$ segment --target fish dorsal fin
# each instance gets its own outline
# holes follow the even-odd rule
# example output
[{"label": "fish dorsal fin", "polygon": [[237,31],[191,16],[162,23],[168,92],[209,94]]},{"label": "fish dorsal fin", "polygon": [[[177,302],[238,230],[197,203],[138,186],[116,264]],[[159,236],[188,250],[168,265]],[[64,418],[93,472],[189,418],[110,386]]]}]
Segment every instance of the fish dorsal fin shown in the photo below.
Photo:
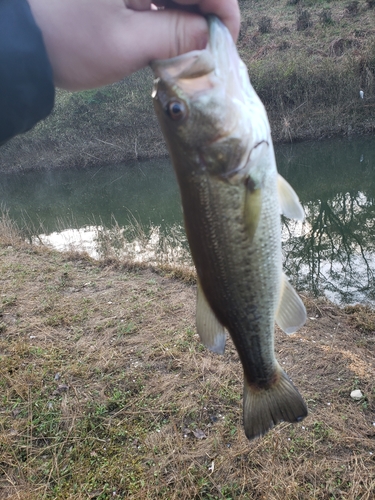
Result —
[{"label": "fish dorsal fin", "polygon": [[304,217],[304,211],[302,206],[297,195],[293,189],[287,181],[279,174],[278,177],[278,189],[279,201],[282,214],[289,218],[303,221]]},{"label": "fish dorsal fin", "polygon": [[301,327],[302,327],[306,320],[306,310],[302,301],[288,280],[284,273],[282,275],[282,283],[279,303],[276,315],[276,322],[281,329],[287,334],[291,334],[297,331]]},{"label": "fish dorsal fin", "polygon": [[219,354],[223,354],[225,349],[226,337],[225,329],[218,320],[208,303],[200,284],[198,281],[197,299],[196,324],[198,333],[203,344],[210,350]]}]

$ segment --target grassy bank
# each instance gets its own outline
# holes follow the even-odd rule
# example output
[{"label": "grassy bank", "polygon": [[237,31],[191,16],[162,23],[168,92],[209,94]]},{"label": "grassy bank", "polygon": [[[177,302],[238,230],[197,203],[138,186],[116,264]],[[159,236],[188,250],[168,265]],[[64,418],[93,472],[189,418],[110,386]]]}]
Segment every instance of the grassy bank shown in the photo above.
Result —
[{"label": "grassy bank", "polygon": [[[253,85],[267,108],[275,141],[286,141],[373,132],[375,125],[375,6],[372,0],[349,1],[335,0],[244,0],[240,2],[242,14],[242,26],[238,45],[242,57],[247,64]],[[144,70],[120,83],[98,90],[76,93],[58,92],[55,110],[50,118],[25,135],[14,139],[0,150],[0,169],[7,170],[30,168],[50,168],[115,163],[137,158],[148,158],[167,155],[166,149],[154,115],[151,100],[152,76],[150,70]],[[364,100],[359,97],[360,89],[364,91]]]},{"label": "grassy bank", "polygon": [[[375,388],[374,342],[375,320],[373,311],[357,306],[341,310],[325,300],[314,301],[305,296],[309,321],[296,335],[288,336],[276,331],[276,355],[306,399],[310,415],[300,424],[278,426],[262,439],[249,443],[244,436],[241,420],[242,369],[233,345],[229,340],[225,356],[216,356],[202,347],[195,332],[195,286],[190,276],[183,282],[172,271],[124,264],[116,260],[95,262],[83,255],[59,253],[24,243],[13,223],[4,215],[0,221],[0,457],[0,498],[5,499],[34,500],[47,499],[156,499],[299,499],[372,499],[375,486]],[[349,397],[353,389],[361,389],[364,398],[356,402]]]},{"label": "grassy bank", "polygon": [[0,150],[0,169],[5,171],[22,169],[82,167],[94,165],[113,164],[132,159],[141,159],[166,155],[166,149],[153,112],[151,97],[152,75],[150,70],[143,70],[119,83],[97,90],[74,93],[63,91],[57,91],[55,108],[51,116],[36,126],[33,130],[6,143]]},{"label": "grassy bank", "polygon": [[[370,1],[277,0],[264,2],[256,1],[242,2],[243,21],[239,44],[241,56],[248,65],[252,82],[268,111],[275,140],[282,141],[324,137],[337,134],[346,135],[373,131],[375,123],[375,80],[375,3]],[[363,101],[359,95],[361,89],[364,93]]]}]

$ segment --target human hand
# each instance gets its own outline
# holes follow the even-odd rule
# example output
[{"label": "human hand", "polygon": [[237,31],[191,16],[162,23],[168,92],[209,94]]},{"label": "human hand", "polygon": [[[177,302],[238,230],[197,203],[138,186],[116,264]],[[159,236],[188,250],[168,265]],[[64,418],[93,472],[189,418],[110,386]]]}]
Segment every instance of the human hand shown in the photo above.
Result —
[{"label": "human hand", "polygon": [[41,29],[54,74],[55,85],[70,90],[78,90],[99,87],[120,80],[126,76],[148,65],[152,60],[170,58],[192,50],[205,48],[208,37],[208,29],[206,21],[201,14],[215,14],[226,24],[235,41],[239,31],[240,16],[237,0],[155,0],[155,4],[164,9],[159,10],[148,0],[28,0],[36,21]]}]

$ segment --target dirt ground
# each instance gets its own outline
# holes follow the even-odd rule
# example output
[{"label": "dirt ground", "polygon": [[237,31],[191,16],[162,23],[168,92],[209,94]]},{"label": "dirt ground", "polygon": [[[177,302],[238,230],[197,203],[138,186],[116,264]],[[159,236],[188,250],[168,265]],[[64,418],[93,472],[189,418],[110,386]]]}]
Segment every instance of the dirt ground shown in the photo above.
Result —
[{"label": "dirt ground", "polygon": [[[60,499],[117,498],[150,499],[372,499],[375,491],[375,370],[374,351],[375,313],[360,306],[341,309],[323,299],[303,298],[308,310],[308,322],[298,333],[288,336],[276,329],[276,354],[280,363],[293,380],[308,404],[309,416],[300,424],[281,424],[261,439],[248,443],[242,430],[242,369],[236,352],[229,338],[224,356],[213,355],[202,346],[195,331],[195,284],[178,278],[172,270],[134,267],[116,262],[97,263],[82,255],[62,254],[1,237],[0,254],[0,498],[21,499],[56,498]],[[360,389],[364,396],[357,402],[349,396],[353,389]]]}]

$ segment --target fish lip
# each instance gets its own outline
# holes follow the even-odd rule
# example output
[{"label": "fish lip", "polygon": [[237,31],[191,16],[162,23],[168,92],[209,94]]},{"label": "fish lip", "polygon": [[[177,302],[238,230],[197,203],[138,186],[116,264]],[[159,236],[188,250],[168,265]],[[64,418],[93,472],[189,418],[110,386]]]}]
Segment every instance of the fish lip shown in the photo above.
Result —
[{"label": "fish lip", "polygon": [[[213,15],[207,15],[206,18],[208,24],[209,34],[208,41],[205,49],[199,50],[195,50],[167,59],[157,59],[150,62],[150,66],[156,78],[161,78],[169,81],[184,78],[188,79],[206,75],[212,72],[216,72],[222,65],[225,72],[225,64],[221,63],[222,48],[226,45],[225,38],[229,36],[231,38],[229,32],[219,18]],[[181,68],[180,72],[177,68]]]},{"label": "fish lip", "polygon": [[[186,72],[187,74],[192,67],[204,58],[205,54],[203,54],[209,50],[207,48],[202,50],[196,50],[168,59],[159,59],[151,61],[150,66],[156,78],[160,78],[169,81],[184,78]],[[206,75],[214,69],[212,65],[207,69]],[[192,78],[196,75],[194,74],[188,77]],[[181,69],[179,73],[178,70],[179,66]]]}]

